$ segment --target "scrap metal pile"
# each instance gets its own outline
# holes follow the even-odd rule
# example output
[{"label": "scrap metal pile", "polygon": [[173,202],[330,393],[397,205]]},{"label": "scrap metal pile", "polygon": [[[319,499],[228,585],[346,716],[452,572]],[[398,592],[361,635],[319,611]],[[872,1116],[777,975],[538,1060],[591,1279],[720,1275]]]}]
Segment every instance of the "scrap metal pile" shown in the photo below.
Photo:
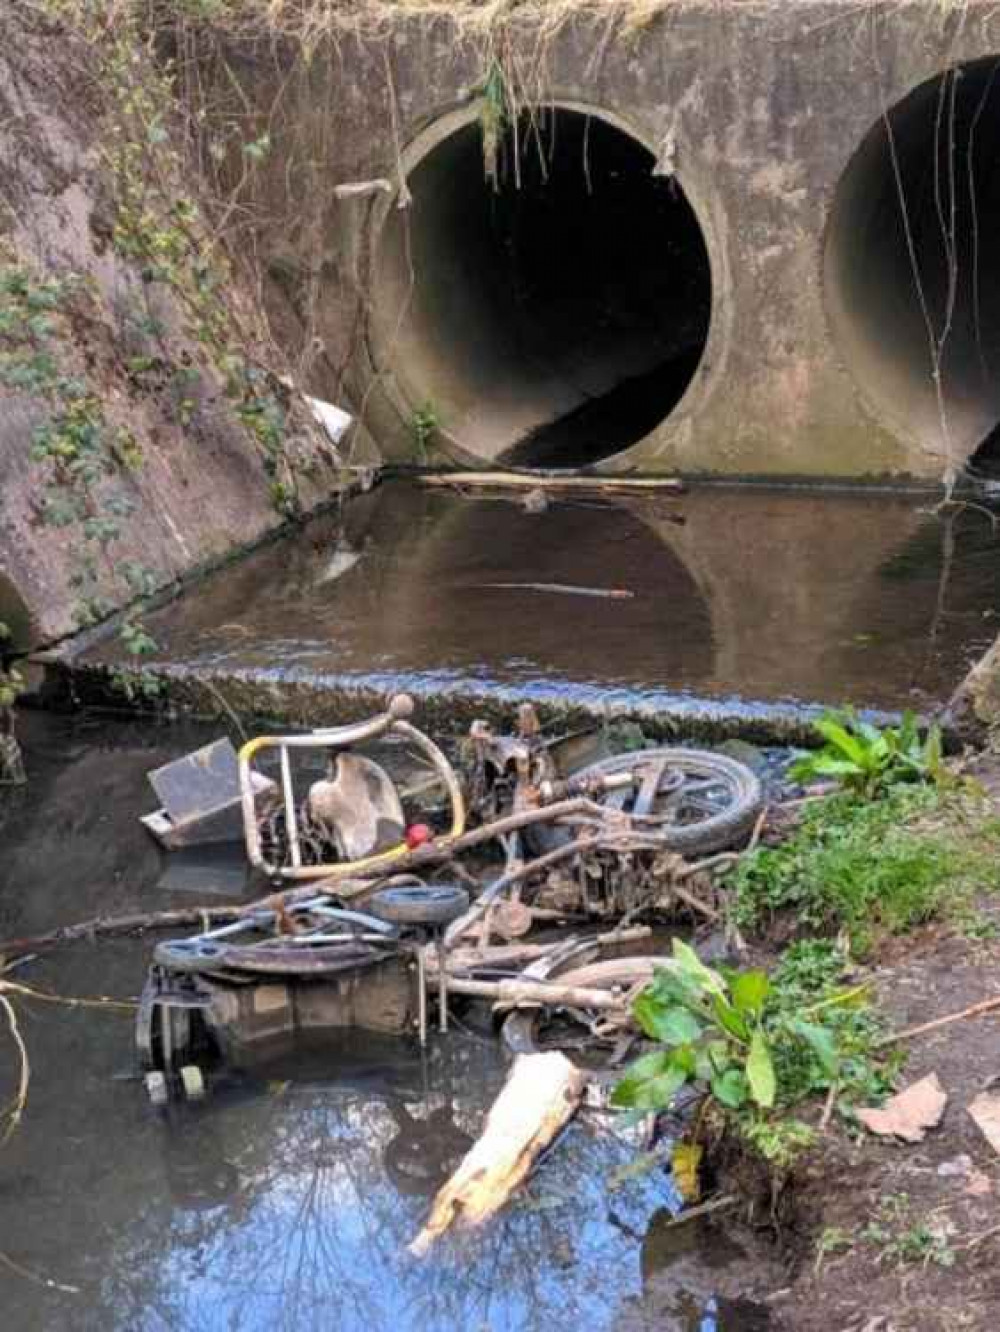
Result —
[{"label": "scrap metal pile", "polygon": [[156,946],[139,1012],[136,1037],[150,1095],[160,1103],[179,1091],[198,1097],[211,1060],[241,1061],[292,1035],[350,1027],[401,1034],[415,1031],[424,1043],[432,1020],[447,1031],[451,1013],[471,999],[492,1001],[503,1020],[503,1039],[518,1054],[554,1046],[613,1066],[637,1043],[630,1003],[653,975],[656,922],[687,915],[717,926],[721,921],[715,879],[750,835],[764,803],[760,780],[748,767],[722,754],[672,746],[611,753],[601,733],[547,738],[530,706],[519,708],[514,734],[498,735],[484,722],[474,724],[456,763],[410,721],[412,701],[398,695],[384,715],[356,725],[252,740],[238,754],[223,740],[150,776],[165,807],[144,822],[170,848],[243,836],[250,863],[276,890],[246,907],[235,923]]}]

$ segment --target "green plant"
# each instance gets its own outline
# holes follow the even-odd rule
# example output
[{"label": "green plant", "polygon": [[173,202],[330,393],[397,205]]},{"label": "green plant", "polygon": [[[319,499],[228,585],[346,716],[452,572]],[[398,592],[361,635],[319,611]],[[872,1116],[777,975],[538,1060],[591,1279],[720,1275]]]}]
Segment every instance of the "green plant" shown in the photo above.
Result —
[{"label": "green plant", "polygon": [[820,750],[802,755],[788,770],[793,781],[805,782],[833,777],[842,788],[872,800],[897,783],[924,781],[941,783],[946,779],[940,727],[932,724],[922,736],[914,713],[905,711],[900,727],[879,728],[865,721],[851,707],[839,712],[828,712],[814,724],[825,743]]},{"label": "green plant", "polygon": [[121,627],[119,635],[125,649],[131,656],[141,656],[153,654],[158,650],[158,645],[155,640],[141,624],[131,620],[126,620]]},{"label": "green plant", "polygon": [[479,114],[485,178],[497,189],[498,184],[498,171],[500,142],[509,119],[508,94],[503,68],[495,59],[491,64],[483,85]]},{"label": "green plant", "polygon": [[746,929],[760,928],[776,912],[792,912],[801,927],[815,931],[847,930],[855,952],[864,953],[880,932],[901,933],[930,920],[961,915],[975,890],[992,886],[994,846],[981,825],[974,833],[962,823],[961,798],[944,795],[934,787],[894,787],[877,803],[842,794],[806,807],[799,828],[780,846],[760,848],[742,859],[733,873],[736,920]]},{"label": "green plant", "polygon": [[807,995],[797,977],[802,975],[803,957],[775,973],[776,985],[763,970],[718,971],[706,966],[688,945],[675,938],[671,963],[657,970],[650,986],[635,1000],[633,1012],[640,1029],[662,1047],[634,1061],[614,1090],[611,1103],[621,1108],[646,1112],[670,1109],[682,1089],[690,1085],[735,1120],[744,1138],[774,1164],[785,1165],[811,1140],[811,1131],[786,1113],[808,1095],[857,1078],[851,1062],[857,1055],[837,1011],[864,1004],[862,991],[833,992],[829,983],[834,973],[824,964],[822,988]]},{"label": "green plant", "polygon": [[817,1242],[816,1257],[814,1270],[818,1274],[827,1255],[845,1252],[853,1247],[855,1241],[851,1232],[837,1227],[827,1227],[822,1232]]},{"label": "green plant", "polygon": [[440,421],[435,406],[430,400],[413,410],[410,420],[410,427],[412,435],[423,460],[426,461],[428,445],[432,442],[440,427]]},{"label": "green plant", "polygon": [[25,680],[21,673],[13,668],[6,668],[0,667],[0,711],[12,708],[25,687]]},{"label": "green plant", "polygon": [[901,1193],[887,1196],[881,1200],[872,1219],[860,1232],[859,1239],[882,1248],[879,1261],[888,1260],[900,1265],[920,1263],[926,1266],[932,1263],[945,1268],[954,1266],[956,1255],[944,1230],[931,1228],[925,1221],[913,1221],[909,1195]]},{"label": "green plant", "polygon": [[113,690],[123,695],[130,704],[144,699],[151,702],[161,698],[165,692],[165,686],[163,682],[148,673],[120,668],[115,668],[110,675],[110,682]]}]

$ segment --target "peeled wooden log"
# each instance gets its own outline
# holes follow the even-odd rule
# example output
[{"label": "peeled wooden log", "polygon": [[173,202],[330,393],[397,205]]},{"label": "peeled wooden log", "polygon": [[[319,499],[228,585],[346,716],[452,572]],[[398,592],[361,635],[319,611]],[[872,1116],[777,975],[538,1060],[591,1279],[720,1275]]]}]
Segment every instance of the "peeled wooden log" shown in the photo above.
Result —
[{"label": "peeled wooden log", "polygon": [[476,1226],[498,1211],[528,1175],[537,1159],[575,1112],[581,1100],[588,1076],[559,1052],[519,1055],[501,1092],[489,1113],[484,1131],[436,1197],[426,1224],[408,1248],[416,1256],[424,1256],[434,1242],[454,1222],[468,1228]]},{"label": "peeled wooden log", "polygon": [[596,475],[581,475],[573,476],[536,469],[530,472],[494,471],[478,471],[425,473],[419,479],[423,485],[433,487],[455,487],[476,490],[510,490],[514,492],[539,489],[557,494],[571,492],[577,494],[620,494],[639,493],[644,494],[685,493],[684,483],[677,477],[631,477]]}]

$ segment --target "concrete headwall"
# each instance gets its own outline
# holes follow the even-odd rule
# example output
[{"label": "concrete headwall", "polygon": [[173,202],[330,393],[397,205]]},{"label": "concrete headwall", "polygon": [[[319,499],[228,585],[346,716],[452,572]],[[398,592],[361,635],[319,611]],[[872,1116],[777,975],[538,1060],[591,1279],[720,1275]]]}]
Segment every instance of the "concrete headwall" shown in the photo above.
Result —
[{"label": "concrete headwall", "polygon": [[[546,25],[544,17],[510,22],[499,48],[444,15],[407,17],[319,42],[307,61],[295,42],[231,42],[224,56],[272,145],[259,196],[269,207],[256,235],[275,327],[310,360],[313,388],[332,397],[348,396],[389,458],[414,460],[414,414],[428,408],[435,442],[450,458],[490,460],[527,428],[608,388],[592,364],[551,370],[567,394],[541,392],[536,347],[516,365],[523,333],[496,324],[497,294],[481,271],[492,262],[462,218],[489,205],[489,183],[463,184],[459,163],[433,173],[469,129],[481,135],[484,96],[497,56],[518,105],[536,114],[552,106],[611,125],[646,149],[653,175],[683,192],[700,225],[711,268],[710,325],[701,360],[674,410],[603,467],[724,474],[931,479],[966,461],[1000,417],[1000,195],[990,182],[1000,131],[1000,86],[992,59],[1000,57],[1000,16],[995,0],[966,0],[959,6],[916,0],[860,6],[853,0],[677,0],[646,25],[631,30],[610,4]],[[335,187],[365,180],[388,184],[340,198]],[[629,250],[628,225],[607,233],[607,245]],[[472,282],[476,301],[458,298]],[[494,429],[507,412],[512,429]]]}]

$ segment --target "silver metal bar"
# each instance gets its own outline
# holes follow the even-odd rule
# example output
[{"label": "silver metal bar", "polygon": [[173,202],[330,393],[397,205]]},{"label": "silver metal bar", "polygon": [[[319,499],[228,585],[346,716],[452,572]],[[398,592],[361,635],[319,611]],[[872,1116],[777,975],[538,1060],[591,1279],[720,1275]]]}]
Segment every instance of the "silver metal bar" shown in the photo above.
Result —
[{"label": "silver metal bar", "polygon": [[302,862],[290,760],[287,743],[283,742],[280,748],[281,777],[286,818],[286,827],[293,868],[301,868]]},{"label": "silver metal bar", "polygon": [[441,932],[439,930],[435,942],[438,971],[439,1027],[439,1031],[443,1034],[447,1033],[448,1027],[448,979],[445,956]]},{"label": "silver metal bar", "polygon": [[417,950],[418,988],[418,1020],[419,1040],[422,1048],[426,1047],[427,1041],[427,1005],[426,982],[426,970],[423,947],[419,946]]}]

